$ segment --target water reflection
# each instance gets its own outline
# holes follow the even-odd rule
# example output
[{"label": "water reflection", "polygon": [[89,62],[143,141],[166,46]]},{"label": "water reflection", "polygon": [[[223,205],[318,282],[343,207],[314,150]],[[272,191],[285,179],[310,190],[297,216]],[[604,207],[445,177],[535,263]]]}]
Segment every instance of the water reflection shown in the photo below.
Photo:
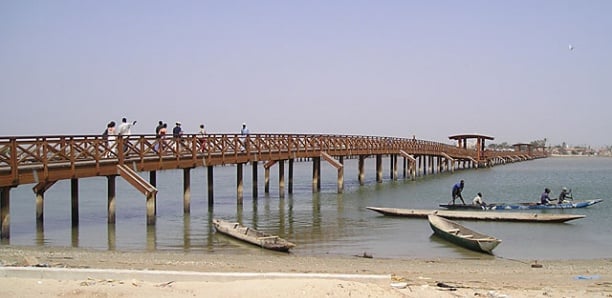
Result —
[{"label": "water reflection", "polygon": [[79,247],[79,226],[77,225],[73,225],[71,231],[71,243],[72,247]]},{"label": "water reflection", "polygon": [[147,251],[155,251],[157,247],[157,238],[155,225],[146,225],[146,243]]},{"label": "water reflection", "polygon": [[115,250],[116,248],[116,225],[113,223],[109,223],[107,226],[107,236],[108,250]]}]

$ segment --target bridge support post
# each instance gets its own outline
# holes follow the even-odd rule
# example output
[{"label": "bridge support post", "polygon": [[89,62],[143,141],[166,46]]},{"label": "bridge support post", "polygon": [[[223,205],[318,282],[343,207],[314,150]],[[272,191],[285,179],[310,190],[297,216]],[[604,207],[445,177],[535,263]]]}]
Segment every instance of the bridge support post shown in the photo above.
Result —
[{"label": "bridge support post", "polygon": [[187,168],[183,169],[183,200],[184,214],[190,214],[190,205],[191,201],[190,188],[190,174],[191,168]]},{"label": "bridge support post", "polygon": [[44,190],[37,190],[39,191],[35,191],[36,199],[36,221],[37,229],[43,228],[44,226]]},{"label": "bridge support post", "polygon": [[285,197],[285,193],[284,188],[285,188],[284,165],[284,160],[280,160],[278,161],[279,175],[279,196],[280,198],[284,198]]},{"label": "bridge support post", "polygon": [[258,196],[258,163],[257,161],[253,161],[252,164],[252,194],[253,198],[257,198]]},{"label": "bridge support post", "polygon": [[123,164],[119,164],[117,167],[117,173],[138,190],[145,195],[146,199],[146,207],[147,225],[154,225],[156,220],[156,197],[157,189],[150,184],[143,178],[131,168]]},{"label": "bridge support post", "polygon": [[265,167],[264,170],[264,192],[267,194],[269,194],[269,185],[270,175],[270,171],[269,167]]},{"label": "bridge support post", "polygon": [[393,154],[391,155],[392,159],[393,170],[392,174],[393,180],[398,180],[398,156],[395,154]]},{"label": "bridge support post", "polygon": [[0,235],[0,239],[10,239],[10,187],[1,187],[0,190],[0,231],[1,229]]},{"label": "bridge support post", "polygon": [[364,185],[365,181],[365,156],[363,155],[359,155],[358,160],[358,178],[360,185]]},{"label": "bridge support post", "polygon": [[78,183],[78,179],[72,177],[71,182],[71,215],[72,227],[74,227],[78,226],[79,222],[79,202]]},{"label": "bridge support post", "polygon": [[378,154],[376,156],[376,179],[378,183],[382,183],[383,182],[382,173],[382,155]]},{"label": "bridge support post", "polygon": [[214,185],[213,180],[214,182],[213,170],[213,166],[207,166],[207,183],[208,201],[208,205],[209,207],[213,206],[214,202]]},{"label": "bridge support post", "polygon": [[428,157],[425,155],[423,155],[420,157],[421,159],[423,174],[423,176],[427,176],[427,161]]},{"label": "bridge support post", "polygon": [[339,158],[339,162],[342,166],[338,169],[337,168],[338,174],[338,182],[337,180],[338,190],[337,188],[338,193],[343,193],[344,183],[343,184],[344,178],[343,180],[344,174],[344,159],[341,155]]},{"label": "bridge support post", "polygon": [[337,172],[337,183],[338,187],[337,189],[338,193],[342,193],[343,191],[343,178],[344,172],[343,157],[341,156],[340,155],[339,160],[337,160],[326,152],[321,152],[321,157],[323,158],[335,168],[336,168]]},{"label": "bridge support post", "polygon": [[157,174],[156,176],[156,171],[149,171],[149,183],[154,187],[158,186],[156,184],[157,179],[156,178]]},{"label": "bridge support post", "polygon": [[111,175],[107,177],[107,215],[108,219],[107,220],[107,224],[114,225],[116,221],[116,175]]},{"label": "bridge support post", "polygon": [[294,167],[293,169],[294,163],[294,159],[289,159],[289,163],[288,168],[289,166],[288,173],[288,193],[291,194],[293,193],[293,173]]},{"label": "bridge support post", "polygon": [[391,180],[395,180],[394,173],[395,169],[394,168],[394,156],[393,154],[389,154],[389,178],[390,176]]},{"label": "bridge support post", "polygon": [[237,204],[242,206],[243,202],[243,163],[237,163],[236,167],[237,187],[236,192],[237,190]]},{"label": "bridge support post", "polygon": [[415,178],[415,172],[416,160],[413,156],[402,150],[399,150],[399,155],[403,156],[404,162],[404,178],[406,178],[407,174],[407,172],[409,172],[412,180],[416,179]]},{"label": "bridge support post", "polygon": [[266,194],[269,194],[270,173],[270,168],[278,161],[272,160],[267,162],[264,165],[264,181],[265,179],[264,185],[264,190]]},{"label": "bridge support post", "polygon": [[[156,180],[157,174],[156,176],[156,171],[149,171],[149,183],[154,187],[158,186],[156,184],[157,178]],[[156,211],[155,209],[155,215],[157,212]]]},{"label": "bridge support post", "polygon": [[313,157],[312,160],[313,164],[312,185],[313,192],[318,192],[320,189],[320,157]]},{"label": "bridge support post", "polygon": [[155,212],[156,208],[156,200],[155,193],[149,193],[146,198],[146,217],[147,225],[150,226],[155,225],[156,221],[156,216]]},{"label": "bridge support post", "polygon": [[37,231],[44,231],[44,193],[52,186],[57,182],[55,181],[51,181],[49,182],[40,182],[33,187],[33,190],[36,196],[36,217]]}]

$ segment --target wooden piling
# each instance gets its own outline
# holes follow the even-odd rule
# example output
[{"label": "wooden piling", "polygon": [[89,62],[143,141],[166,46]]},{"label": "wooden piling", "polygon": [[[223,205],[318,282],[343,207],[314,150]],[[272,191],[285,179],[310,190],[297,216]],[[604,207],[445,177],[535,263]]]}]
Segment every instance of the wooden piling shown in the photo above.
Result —
[{"label": "wooden piling", "polygon": [[72,177],[71,182],[71,217],[72,227],[74,227],[78,226],[79,222],[79,202],[78,183],[78,179]]},{"label": "wooden piling", "polygon": [[209,207],[213,206],[214,202],[214,193],[213,180],[214,182],[213,175],[213,166],[207,166],[207,183],[208,201],[208,205]]},{"label": "wooden piling", "polygon": [[293,193],[293,181],[294,163],[294,159],[289,159],[288,180],[288,193],[291,194]]},{"label": "wooden piling", "polygon": [[280,198],[284,198],[285,196],[285,190],[284,192],[285,185],[284,164],[284,160],[280,160],[278,161],[279,173],[279,196]]},{"label": "wooden piling", "polygon": [[382,183],[383,182],[382,165],[382,155],[378,154],[376,156],[376,179],[378,183]]},{"label": "wooden piling", "polygon": [[363,155],[359,155],[358,160],[358,180],[360,184],[360,185],[364,185],[365,181],[365,156]]},{"label": "wooden piling", "polygon": [[270,171],[269,167],[265,167],[264,170],[264,192],[267,194],[269,194],[269,185],[270,175]]},{"label": "wooden piling", "polygon": [[114,225],[116,221],[116,176],[114,175],[109,175],[111,176],[107,176],[107,211],[108,217],[107,222],[108,224],[112,224]]},{"label": "wooden piling", "polygon": [[10,239],[10,187],[2,187],[0,190],[0,239]]},{"label": "wooden piling", "polygon": [[320,180],[320,157],[316,157],[312,158],[312,167],[313,165],[312,172],[312,186],[313,192],[318,192],[320,188],[319,184]]},{"label": "wooden piling", "polygon": [[252,196],[253,198],[257,198],[258,196],[258,163],[257,161],[253,161],[252,164]]},{"label": "wooden piling", "polygon": [[184,214],[190,214],[190,204],[191,200],[190,189],[190,174],[191,168],[187,168],[183,169],[183,208]]},{"label": "wooden piling", "polygon": [[239,163],[236,165],[237,189],[237,204],[241,205],[242,203],[243,205],[243,163]]}]

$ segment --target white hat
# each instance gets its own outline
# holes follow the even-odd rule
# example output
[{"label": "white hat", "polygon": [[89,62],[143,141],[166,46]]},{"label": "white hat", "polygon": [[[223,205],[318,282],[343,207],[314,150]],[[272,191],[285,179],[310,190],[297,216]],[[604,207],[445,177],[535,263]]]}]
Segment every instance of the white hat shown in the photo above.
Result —
[{"label": "white hat", "polygon": [[246,123],[242,123],[243,126],[246,126]]},{"label": "white hat", "polygon": [[176,124],[177,125],[179,125],[180,127],[181,123],[182,122],[177,121]]}]

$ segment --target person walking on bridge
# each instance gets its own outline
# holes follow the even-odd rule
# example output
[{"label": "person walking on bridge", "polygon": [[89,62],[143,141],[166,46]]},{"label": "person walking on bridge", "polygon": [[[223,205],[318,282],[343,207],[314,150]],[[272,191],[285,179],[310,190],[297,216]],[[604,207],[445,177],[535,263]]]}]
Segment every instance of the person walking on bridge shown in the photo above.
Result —
[{"label": "person walking on bridge", "polygon": [[[119,136],[121,137],[126,136],[130,136],[131,134],[131,127],[135,125],[137,121],[133,121],[132,123],[128,123],[127,118],[123,117],[125,118],[122,118],[122,123],[118,126],[116,131]],[[123,140],[123,151],[124,153],[128,151],[129,147],[129,137]]]},{"label": "person walking on bridge", "polygon": [[118,126],[117,130],[117,134],[121,136],[127,136],[131,135],[131,127],[135,125],[138,122],[136,121],[131,122],[133,123],[128,123],[127,118],[122,118],[122,123]]},{"label": "person walking on bridge", "polygon": [[246,138],[249,134],[250,133],[248,128],[247,127],[246,123],[242,123],[242,127],[240,133],[241,134],[240,141],[240,147],[241,151],[245,151],[246,147],[247,147],[246,142]]},{"label": "person walking on bridge", "polygon": [[452,204],[453,205],[454,205],[457,198],[460,198],[464,206],[465,204],[465,202],[462,196],[462,191],[464,187],[464,180],[462,180],[458,183],[457,183],[453,186],[451,194],[452,194],[452,200],[449,204],[450,205],[452,201]]}]

